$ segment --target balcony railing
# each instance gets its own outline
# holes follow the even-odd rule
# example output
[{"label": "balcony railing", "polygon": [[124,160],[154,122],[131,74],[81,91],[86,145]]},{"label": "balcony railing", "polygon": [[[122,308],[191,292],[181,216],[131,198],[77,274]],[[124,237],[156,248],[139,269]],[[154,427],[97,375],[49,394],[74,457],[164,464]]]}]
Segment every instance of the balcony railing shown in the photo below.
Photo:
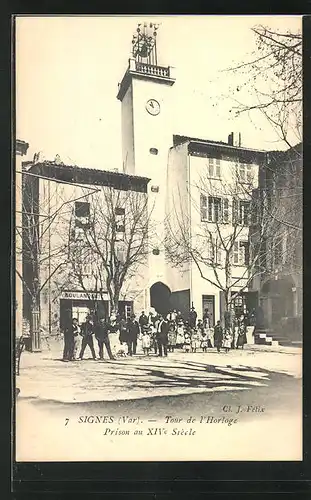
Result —
[{"label": "balcony railing", "polygon": [[169,78],[169,68],[163,67],[158,66],[145,63],[139,62],[136,61],[136,71],[144,74],[151,75],[159,77],[165,77]]}]

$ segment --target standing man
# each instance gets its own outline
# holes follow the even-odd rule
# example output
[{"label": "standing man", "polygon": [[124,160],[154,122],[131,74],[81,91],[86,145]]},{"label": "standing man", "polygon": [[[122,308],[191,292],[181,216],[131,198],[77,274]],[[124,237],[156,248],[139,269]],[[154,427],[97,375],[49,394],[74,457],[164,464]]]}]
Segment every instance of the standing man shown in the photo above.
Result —
[{"label": "standing man", "polygon": [[168,321],[160,315],[160,318],[157,329],[157,340],[159,352],[158,356],[162,357],[163,355],[163,350],[164,352],[164,356],[167,356],[168,335],[169,325]]},{"label": "standing man", "polygon": [[223,336],[223,331],[220,320],[218,320],[216,325],[214,328],[214,345],[217,349],[217,352],[220,352],[221,346],[222,348]]},{"label": "standing man", "polygon": [[88,315],[84,323],[83,322],[81,326],[82,342],[81,350],[80,352],[79,359],[82,360],[86,346],[90,346],[89,347],[91,351],[93,360],[96,360],[96,356],[94,348],[93,338],[94,330],[94,322],[91,316],[89,315]]},{"label": "standing man", "polygon": [[66,362],[70,361],[72,359],[73,349],[73,326],[72,321],[68,322],[64,329],[64,343],[63,356],[62,361]]},{"label": "standing man", "polygon": [[189,324],[190,328],[195,328],[196,326],[197,314],[195,310],[194,306],[192,306],[189,313]]},{"label": "standing man", "polygon": [[103,352],[103,346],[105,345],[109,358],[113,360],[116,359],[113,355],[111,349],[109,337],[109,332],[110,334],[111,330],[110,326],[102,317],[96,325],[95,330],[95,336],[98,342],[99,350],[99,357],[102,361],[104,359]]},{"label": "standing man", "polygon": [[131,314],[127,329],[128,329],[128,351],[130,356],[134,355],[136,354],[137,342],[137,338],[139,334],[139,324],[136,320],[135,318],[135,314]]},{"label": "standing man", "polygon": [[123,314],[119,322],[119,341],[121,344],[125,342],[126,344],[128,340],[127,323],[125,318]]},{"label": "standing man", "polygon": [[139,318],[139,323],[141,334],[145,330],[148,324],[148,318],[145,313],[146,312],[142,311],[141,316]]}]

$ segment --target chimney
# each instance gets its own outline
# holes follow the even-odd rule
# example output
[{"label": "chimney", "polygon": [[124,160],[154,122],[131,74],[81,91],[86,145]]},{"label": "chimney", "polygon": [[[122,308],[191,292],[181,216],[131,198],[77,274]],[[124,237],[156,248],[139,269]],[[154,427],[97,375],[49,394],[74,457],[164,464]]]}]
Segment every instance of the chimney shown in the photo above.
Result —
[{"label": "chimney", "polygon": [[241,133],[239,132],[237,133],[231,132],[228,137],[228,145],[232,146],[241,147]]}]

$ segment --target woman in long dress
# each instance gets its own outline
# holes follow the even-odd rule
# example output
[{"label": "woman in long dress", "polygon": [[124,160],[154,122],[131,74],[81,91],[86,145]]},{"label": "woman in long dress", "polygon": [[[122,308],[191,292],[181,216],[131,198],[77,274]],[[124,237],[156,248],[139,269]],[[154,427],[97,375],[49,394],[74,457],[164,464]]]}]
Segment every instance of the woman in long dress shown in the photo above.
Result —
[{"label": "woman in long dress", "polygon": [[236,346],[237,350],[240,347],[244,348],[244,346],[247,342],[246,329],[245,321],[243,316],[242,315],[239,319],[238,324],[238,336]]}]

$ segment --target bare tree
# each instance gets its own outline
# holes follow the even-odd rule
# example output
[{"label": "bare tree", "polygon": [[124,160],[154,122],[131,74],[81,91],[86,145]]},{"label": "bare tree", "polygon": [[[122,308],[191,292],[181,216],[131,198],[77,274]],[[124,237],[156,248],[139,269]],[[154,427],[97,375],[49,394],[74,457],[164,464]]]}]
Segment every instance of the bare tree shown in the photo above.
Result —
[{"label": "bare tree", "polygon": [[235,103],[231,110],[237,115],[248,114],[250,120],[254,114],[261,113],[276,132],[280,140],[284,142],[286,146],[292,148],[302,140],[301,130],[302,126],[302,35],[300,31],[294,32],[287,30],[283,32],[273,30],[266,26],[261,25],[251,28],[256,38],[256,50],[244,61],[224,70],[240,78],[240,83],[234,87],[230,88],[230,96]]},{"label": "bare tree", "polygon": [[71,265],[73,279],[88,293],[90,289],[98,291],[103,301],[103,292],[108,292],[110,305],[110,311],[118,312],[118,305],[121,295],[125,288],[129,288],[131,280],[138,281],[147,263],[152,227],[149,231],[149,224],[152,208],[148,207],[148,199],[146,194],[130,190],[126,191],[117,190],[111,187],[103,187],[99,192],[88,198],[89,205],[81,208],[81,212],[75,214],[72,218],[70,232],[70,245],[69,257]]},{"label": "bare tree", "polygon": [[181,270],[194,263],[201,277],[206,281],[223,292],[226,311],[230,311],[235,299],[239,294],[247,289],[255,278],[265,272],[268,249],[267,240],[271,234],[272,226],[271,219],[262,208],[258,187],[253,174],[247,171],[247,165],[242,166],[241,171],[238,164],[231,167],[231,175],[227,181],[223,179],[221,183],[210,179],[207,174],[203,175],[198,183],[187,188],[187,195],[190,205],[189,210],[180,209],[183,202],[181,195],[178,191],[172,203],[173,207],[166,221],[167,229],[166,252],[170,263]]},{"label": "bare tree", "polygon": [[[76,199],[75,193],[67,199],[62,199],[63,187],[59,189],[57,197],[55,186],[62,184],[55,179],[48,178],[39,173],[24,170],[22,174],[22,186],[17,187],[22,191],[22,209],[21,226],[16,227],[17,236],[16,259],[22,260],[23,266],[22,274],[16,265],[16,272],[23,284],[24,301],[26,308],[24,315],[29,311],[31,346],[32,351],[40,349],[40,335],[41,321],[40,298],[42,293],[50,289],[53,280],[60,286],[67,276],[65,270],[68,263],[68,238],[64,238],[63,224],[68,217],[68,205]],[[49,304],[51,298],[49,293]]]}]

